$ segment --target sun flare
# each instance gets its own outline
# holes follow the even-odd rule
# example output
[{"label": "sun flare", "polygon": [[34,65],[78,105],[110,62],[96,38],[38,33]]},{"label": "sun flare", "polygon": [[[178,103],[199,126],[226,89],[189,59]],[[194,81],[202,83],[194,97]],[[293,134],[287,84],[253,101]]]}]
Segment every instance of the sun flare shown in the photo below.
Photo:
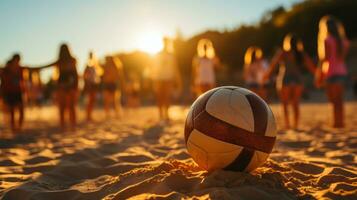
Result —
[{"label": "sun flare", "polygon": [[158,53],[162,48],[163,47],[162,40],[163,35],[158,31],[146,31],[141,34],[138,39],[138,43],[137,47],[138,49],[146,52],[152,54]]}]

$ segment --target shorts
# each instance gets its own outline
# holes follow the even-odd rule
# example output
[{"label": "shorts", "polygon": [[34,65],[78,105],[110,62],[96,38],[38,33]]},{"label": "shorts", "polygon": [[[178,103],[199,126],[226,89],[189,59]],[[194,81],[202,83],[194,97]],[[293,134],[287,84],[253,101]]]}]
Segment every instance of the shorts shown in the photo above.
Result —
[{"label": "shorts", "polygon": [[4,93],[3,96],[4,103],[9,106],[17,106],[23,104],[22,92],[21,94],[21,92],[18,92],[14,93],[7,93],[9,94]]},{"label": "shorts", "polygon": [[331,76],[326,79],[326,83],[330,84],[334,84],[338,83],[344,85],[346,81],[347,77],[344,75],[334,75],[332,76]]},{"label": "shorts", "polygon": [[302,85],[303,83],[303,82],[300,76],[285,75],[283,78],[282,82],[284,86],[291,85]]},{"label": "shorts", "polygon": [[85,83],[84,88],[85,89],[83,89],[85,93],[89,93],[94,92],[96,91],[98,87],[97,84],[93,83]]},{"label": "shorts", "polygon": [[119,88],[118,85],[119,84],[113,83],[104,83],[103,85],[103,89],[107,91],[114,92]]}]

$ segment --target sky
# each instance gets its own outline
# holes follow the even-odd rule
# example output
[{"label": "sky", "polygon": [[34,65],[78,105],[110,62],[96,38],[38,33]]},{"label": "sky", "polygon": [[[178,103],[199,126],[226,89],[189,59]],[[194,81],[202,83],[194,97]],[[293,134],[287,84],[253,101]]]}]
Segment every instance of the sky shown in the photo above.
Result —
[{"label": "sky", "polygon": [[0,0],[0,65],[4,63],[13,53],[18,52],[22,55],[22,62],[27,65],[34,66],[46,64],[55,60],[58,54],[59,45],[64,42],[68,43],[74,55],[79,61],[79,72],[83,69],[89,50],[94,51],[99,57],[108,54],[124,51],[142,50],[155,51],[162,35],[174,36],[179,29],[185,39],[208,29],[222,30],[235,28],[244,23],[253,23],[258,21],[264,13],[281,5],[288,7],[298,0],[177,0],[47,0]]}]

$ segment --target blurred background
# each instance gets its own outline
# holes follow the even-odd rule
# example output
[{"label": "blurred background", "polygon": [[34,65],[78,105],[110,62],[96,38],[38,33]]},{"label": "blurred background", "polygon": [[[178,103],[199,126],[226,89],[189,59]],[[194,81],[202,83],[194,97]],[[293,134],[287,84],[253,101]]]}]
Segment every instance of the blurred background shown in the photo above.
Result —
[{"label": "blurred background", "polygon": [[[351,48],[347,61],[349,71],[349,84],[350,90],[356,80],[357,48],[357,12],[357,0],[310,0],[306,1],[286,0],[278,0],[262,1],[258,0],[196,1],[185,0],[181,1],[166,1],[162,0],[148,1],[115,1],[77,0],[52,1],[38,0],[34,1],[14,0],[0,1],[0,23],[1,27],[0,48],[0,66],[4,65],[13,53],[20,53],[22,57],[22,64],[28,66],[36,66],[48,63],[57,57],[59,44],[65,42],[69,44],[78,61],[79,74],[83,72],[89,51],[93,51],[103,63],[105,55],[114,55],[122,61],[126,77],[134,77],[140,80],[140,93],[145,102],[150,102],[150,85],[147,81],[147,75],[153,55],[162,49],[162,36],[168,36],[174,39],[175,52],[182,75],[184,86],[184,92],[189,93],[192,67],[192,59],[196,53],[197,42],[202,38],[208,38],[213,42],[217,55],[220,59],[222,66],[217,72],[217,85],[243,85],[242,71],[244,62],[244,54],[247,48],[253,45],[262,47],[265,56],[269,60],[280,45],[285,35],[292,32],[302,38],[306,51],[317,62],[317,43],[318,23],[321,17],[327,14],[332,15],[341,20],[345,27],[347,36],[351,41]],[[50,98],[53,69],[40,71],[42,81],[46,86],[45,97]],[[309,98],[309,88],[312,88],[312,76],[306,72],[306,79],[307,89],[304,98]],[[189,102],[192,97],[188,95],[182,95],[181,102]],[[272,85],[271,92],[276,91]]]}]

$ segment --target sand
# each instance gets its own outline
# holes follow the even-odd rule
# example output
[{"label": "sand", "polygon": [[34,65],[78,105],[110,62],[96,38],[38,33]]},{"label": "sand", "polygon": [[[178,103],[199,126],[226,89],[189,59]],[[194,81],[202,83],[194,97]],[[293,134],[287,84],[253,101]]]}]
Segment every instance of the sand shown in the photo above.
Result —
[{"label": "sand", "polygon": [[[52,107],[46,107],[39,111],[28,112],[28,122],[23,132],[15,137],[2,128],[0,144],[0,198],[25,200],[32,199],[70,200],[77,199],[227,199],[357,199],[357,115],[353,112],[357,111],[357,103],[348,103],[347,108],[347,129],[332,129],[326,124],[330,114],[328,104],[304,104],[301,109],[302,113],[301,130],[296,131],[279,129],[277,143],[268,161],[251,174],[226,171],[217,171],[209,174],[198,167],[187,153],[183,137],[183,126],[188,107],[175,107],[170,110],[174,120],[168,125],[164,126],[157,124],[156,111],[152,106],[127,113],[123,119],[104,120],[101,111],[96,112],[97,121],[90,123],[81,122],[76,131],[63,132],[56,127],[56,110]],[[278,122],[282,121],[278,105],[272,106]],[[79,117],[84,118],[84,113]]]}]

